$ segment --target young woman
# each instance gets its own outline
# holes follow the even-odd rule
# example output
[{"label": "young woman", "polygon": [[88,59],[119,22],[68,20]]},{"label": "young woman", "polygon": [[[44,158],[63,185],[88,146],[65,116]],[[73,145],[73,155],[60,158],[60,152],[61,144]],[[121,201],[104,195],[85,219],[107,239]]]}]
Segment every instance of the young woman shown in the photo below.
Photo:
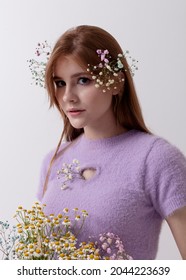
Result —
[{"label": "young woman", "polygon": [[49,153],[44,160],[42,167],[40,184],[38,196],[41,201],[46,204],[46,212],[57,214],[62,212],[64,207],[84,209],[88,212],[89,216],[79,237],[82,241],[96,240],[100,233],[112,232],[120,237],[128,254],[135,259],[152,259],[156,257],[161,226],[164,219],[168,222],[183,259],[186,259],[186,159],[180,151],[165,140],[150,133],[144,122],[134,86],[132,76],[132,66],[127,64],[126,58],[121,48],[115,39],[109,33],[102,29],[94,26],[79,26],[65,32],[58,40],[52,52],[46,68],[46,86],[49,96],[51,106],[55,105],[63,118],[64,127],[61,139],[56,150]]}]

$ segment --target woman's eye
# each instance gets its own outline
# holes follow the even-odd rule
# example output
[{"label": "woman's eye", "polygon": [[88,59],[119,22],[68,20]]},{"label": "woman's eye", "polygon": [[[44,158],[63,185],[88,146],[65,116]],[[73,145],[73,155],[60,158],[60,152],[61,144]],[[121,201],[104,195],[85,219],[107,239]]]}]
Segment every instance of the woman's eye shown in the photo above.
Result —
[{"label": "woman's eye", "polygon": [[86,85],[90,83],[91,81],[89,78],[85,77],[81,77],[80,79],[79,77],[78,83],[82,85]]},{"label": "woman's eye", "polygon": [[55,83],[56,87],[59,88],[63,87],[67,84],[62,80],[56,80]]}]

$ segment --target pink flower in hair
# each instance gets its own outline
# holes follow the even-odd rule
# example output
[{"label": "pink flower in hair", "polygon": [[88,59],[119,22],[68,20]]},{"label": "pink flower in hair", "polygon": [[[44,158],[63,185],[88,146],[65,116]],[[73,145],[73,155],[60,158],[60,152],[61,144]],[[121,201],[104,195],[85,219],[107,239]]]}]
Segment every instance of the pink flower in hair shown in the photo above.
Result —
[{"label": "pink flower in hair", "polygon": [[101,51],[103,50],[99,49],[98,48],[97,53],[100,57],[102,62],[103,60],[105,63],[109,63],[109,61],[106,57],[109,53],[109,51],[107,50]]}]

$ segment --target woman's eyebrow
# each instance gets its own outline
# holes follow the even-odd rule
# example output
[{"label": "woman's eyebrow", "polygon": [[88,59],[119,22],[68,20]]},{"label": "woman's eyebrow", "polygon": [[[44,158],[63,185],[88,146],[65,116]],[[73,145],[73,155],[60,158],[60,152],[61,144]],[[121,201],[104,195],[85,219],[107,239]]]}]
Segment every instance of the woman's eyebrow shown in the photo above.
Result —
[{"label": "woman's eyebrow", "polygon": [[86,72],[84,71],[82,72],[76,73],[71,76],[72,78],[84,75],[87,75],[85,76],[90,75]]},{"label": "woman's eyebrow", "polygon": [[[86,72],[80,72],[76,73],[70,76],[72,78],[79,77],[77,76],[87,75],[85,76],[90,75]],[[63,80],[63,78],[58,76],[54,76],[53,79],[54,80]]]},{"label": "woman's eyebrow", "polygon": [[56,80],[63,79],[57,76],[53,76],[53,80]]}]

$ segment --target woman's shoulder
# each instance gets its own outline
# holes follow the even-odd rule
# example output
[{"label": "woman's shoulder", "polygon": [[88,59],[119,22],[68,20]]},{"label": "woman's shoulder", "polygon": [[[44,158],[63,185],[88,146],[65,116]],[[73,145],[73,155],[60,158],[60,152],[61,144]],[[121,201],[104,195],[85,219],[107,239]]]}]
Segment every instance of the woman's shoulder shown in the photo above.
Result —
[{"label": "woman's shoulder", "polygon": [[152,152],[156,154],[158,157],[158,154],[161,158],[164,157],[168,157],[170,158],[174,156],[180,158],[185,158],[184,154],[183,153],[180,148],[173,143],[172,144],[169,140],[159,136],[154,136],[154,141],[152,147]]},{"label": "woman's shoulder", "polygon": [[135,130],[133,134],[132,135],[135,142],[137,142],[148,149],[149,149],[149,152],[153,151],[161,153],[177,153],[182,154],[181,150],[176,145],[172,143],[167,139],[158,135],[152,133],[152,134],[139,131]]},{"label": "woman's shoulder", "polygon": [[151,145],[149,145],[149,149],[148,150],[146,159],[146,163],[150,165],[155,166],[159,169],[175,170],[176,168],[181,169],[186,173],[186,159],[185,155],[181,150],[179,147],[172,143],[168,140],[162,137],[154,135],[151,135],[150,138]]},{"label": "woman's shoulder", "polygon": [[131,134],[130,141],[130,146],[132,141],[132,143],[131,150],[134,146],[134,150],[138,153],[136,154],[140,156],[145,156],[146,160],[147,165],[148,163],[161,168],[161,166],[170,165],[174,166],[175,165],[184,165],[186,169],[186,158],[184,154],[179,147],[172,143],[168,140],[160,136],[153,134],[146,133],[138,131],[133,131],[135,132]]}]

